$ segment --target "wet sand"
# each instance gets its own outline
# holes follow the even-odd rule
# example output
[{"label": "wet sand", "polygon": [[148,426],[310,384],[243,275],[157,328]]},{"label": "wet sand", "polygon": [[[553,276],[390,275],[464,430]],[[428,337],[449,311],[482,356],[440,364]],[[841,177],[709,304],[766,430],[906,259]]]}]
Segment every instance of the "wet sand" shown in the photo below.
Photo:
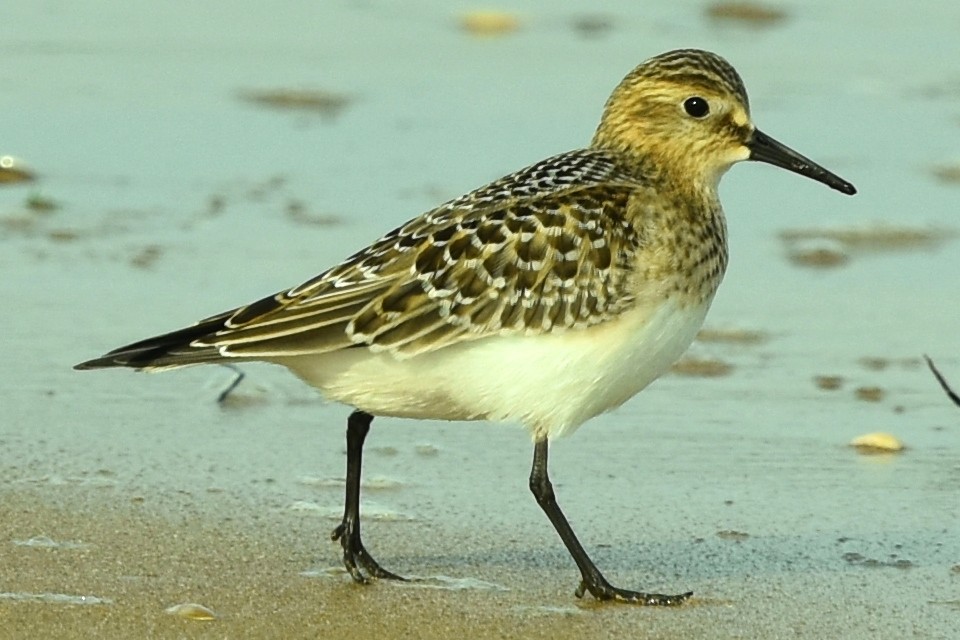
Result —
[{"label": "wet sand", "polygon": [[[913,454],[922,459],[868,459],[838,447],[828,457],[794,441],[796,449],[773,461],[770,448],[736,444],[737,474],[710,472],[725,465],[704,441],[683,456],[686,470],[674,469],[668,452],[672,447],[654,447],[634,474],[624,460],[611,460],[608,475],[601,460],[570,460],[568,447],[557,458],[558,491],[572,502],[571,516],[609,575],[626,584],[661,589],[695,588],[697,596],[685,607],[667,610],[601,605],[572,597],[576,572],[521,483],[497,480],[500,456],[490,449],[465,457],[462,474],[451,474],[449,490],[423,485],[367,490],[372,502],[399,503],[382,495],[411,493],[423,517],[367,520],[367,544],[387,566],[420,579],[407,585],[379,582],[366,587],[355,586],[337,566],[337,546],[325,539],[333,521],[299,504],[250,503],[250,492],[202,487],[129,492],[107,468],[79,477],[38,477],[3,492],[0,559],[4,568],[3,637],[330,637],[348,632],[366,637],[653,637],[949,637],[960,603],[949,596],[958,579],[956,535],[933,520],[920,525],[889,521],[889,514],[917,515],[912,500],[936,500],[943,514],[951,508],[957,487],[912,486],[924,467],[950,464],[946,456]],[[218,616],[213,621],[194,621],[163,613],[167,607],[185,603],[203,604]],[[780,483],[776,477],[792,478],[794,492],[780,506],[755,485]],[[337,491],[304,479],[290,484],[311,488],[333,507]],[[419,457],[404,450],[372,457],[371,472],[386,462]],[[474,466],[493,467],[480,478],[495,485],[483,492],[469,489],[479,472]],[[422,466],[451,468],[440,461],[461,452],[442,449]],[[763,471],[771,461],[780,463],[778,476]],[[866,508],[883,516],[858,516]],[[766,460],[750,463],[751,451]]]},{"label": "wet sand", "polygon": [[[551,466],[560,501],[606,575],[621,585],[669,592],[693,589],[697,595],[684,607],[660,610],[599,604],[575,598],[576,569],[524,485],[531,451],[525,433],[506,427],[379,420],[370,436],[365,486],[365,541],[386,567],[416,579],[410,584],[353,585],[339,566],[338,546],[328,539],[340,507],[344,456],[340,427],[347,412],[296,394],[298,385],[270,367],[253,367],[230,408],[217,406],[215,390],[229,375],[201,369],[174,376],[134,376],[128,410],[111,403],[85,411],[83,430],[47,422],[18,437],[4,436],[8,452],[0,520],[0,562],[6,569],[0,603],[9,637],[164,637],[325,637],[342,631],[377,637],[736,637],[947,637],[957,617],[960,556],[954,508],[960,477],[947,428],[917,426],[948,407],[938,390],[905,409],[907,452],[864,457],[844,442],[857,426],[839,427],[827,417],[866,403],[816,390],[812,382],[803,401],[774,386],[750,402],[754,420],[740,419],[737,407],[755,392],[734,373],[723,379],[666,378],[639,402],[555,445]],[[204,605],[218,616],[212,621],[188,620],[163,612],[184,602]],[[46,409],[61,420],[80,391],[47,396]],[[163,380],[172,380],[171,393],[201,389],[187,398],[167,396]],[[138,417],[143,406],[165,407],[158,415]],[[812,424],[782,417],[786,405]],[[116,372],[102,387],[112,389],[125,373]],[[118,435],[116,412],[131,420]]]},{"label": "wet sand", "polygon": [[[705,6],[649,5],[569,3],[563,13],[519,7],[510,30],[476,37],[445,3],[424,2],[404,12],[377,3],[238,9],[217,4],[140,8],[19,5],[0,25],[2,45],[0,152],[22,158],[34,181],[0,186],[0,316],[4,332],[0,385],[0,638],[352,637],[952,638],[960,626],[959,415],[920,359],[930,353],[948,380],[960,384],[956,334],[957,186],[932,175],[929,167],[955,164],[957,66],[928,64],[927,49],[954,47],[953,5],[932,3],[916,15],[897,3],[856,3],[744,26],[710,17]],[[282,369],[254,365],[225,406],[215,400],[234,374],[218,367],[150,375],[119,371],[78,374],[70,366],[123,343],[174,328],[300,282],[431,205],[540,158],[586,143],[613,84],[643,58],[680,46],[714,48],[743,73],[760,127],[854,182],[861,194],[847,199],[801,178],[754,165],[734,167],[721,188],[730,228],[732,264],[706,323],[711,332],[693,346],[683,366],[610,415],[599,417],[551,449],[551,473],[560,502],[587,549],[610,580],[627,588],[696,594],[676,609],[623,607],[574,598],[577,570],[526,487],[533,447],[523,430],[508,426],[375,420],[365,460],[364,541],[381,564],[416,581],[354,586],[339,567],[338,546],[328,539],[341,509],[346,408],[328,404]],[[847,445],[856,436],[890,431],[907,445],[900,454],[864,455]],[[942,242],[855,244],[849,240],[892,228],[906,238],[937,236]],[[204,622],[164,612],[186,602],[206,606],[217,616]],[[795,251],[836,252],[841,260],[795,262]],[[244,98],[265,92],[288,97],[280,110]],[[335,110],[298,106],[306,96],[336,97]]]}]

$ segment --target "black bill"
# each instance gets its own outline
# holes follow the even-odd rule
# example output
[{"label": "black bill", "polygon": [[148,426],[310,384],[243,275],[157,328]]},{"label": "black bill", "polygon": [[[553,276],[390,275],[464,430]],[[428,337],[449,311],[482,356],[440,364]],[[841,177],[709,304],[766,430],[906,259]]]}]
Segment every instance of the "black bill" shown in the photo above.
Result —
[{"label": "black bill", "polygon": [[750,150],[750,160],[765,162],[788,170],[810,178],[848,195],[856,194],[856,187],[812,161],[758,130],[755,130],[751,139],[746,145]]}]

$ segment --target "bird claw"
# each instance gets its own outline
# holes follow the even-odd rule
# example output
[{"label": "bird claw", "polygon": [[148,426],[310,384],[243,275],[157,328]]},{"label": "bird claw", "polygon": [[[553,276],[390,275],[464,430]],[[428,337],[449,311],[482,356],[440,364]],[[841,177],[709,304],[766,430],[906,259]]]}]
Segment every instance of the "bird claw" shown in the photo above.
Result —
[{"label": "bird claw", "polygon": [[611,601],[629,604],[635,604],[643,606],[676,606],[682,604],[692,596],[694,592],[688,592],[676,595],[672,595],[638,592],[617,588],[604,581],[588,584],[583,578],[575,592],[576,598],[582,598],[588,591],[596,599],[600,601]]},{"label": "bird claw", "polygon": [[[339,541],[343,550],[343,564],[355,582],[359,584],[368,584],[371,578],[406,581],[406,579],[382,568],[366,550],[362,543],[358,530],[349,527],[345,521],[335,528],[331,534],[331,540]],[[361,568],[366,572],[367,576],[361,572]]]}]

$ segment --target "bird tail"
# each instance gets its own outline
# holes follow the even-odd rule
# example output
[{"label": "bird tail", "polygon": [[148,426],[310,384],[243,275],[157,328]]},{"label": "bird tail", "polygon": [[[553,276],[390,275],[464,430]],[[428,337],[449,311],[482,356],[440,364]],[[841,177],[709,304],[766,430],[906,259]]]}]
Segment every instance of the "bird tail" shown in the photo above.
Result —
[{"label": "bird tail", "polygon": [[224,328],[226,321],[233,315],[232,311],[208,318],[188,327],[161,335],[145,339],[113,350],[100,357],[83,362],[74,366],[75,370],[85,370],[116,367],[128,367],[151,371],[176,368],[196,364],[219,362],[227,359],[216,346],[196,345],[196,341],[216,333]]}]

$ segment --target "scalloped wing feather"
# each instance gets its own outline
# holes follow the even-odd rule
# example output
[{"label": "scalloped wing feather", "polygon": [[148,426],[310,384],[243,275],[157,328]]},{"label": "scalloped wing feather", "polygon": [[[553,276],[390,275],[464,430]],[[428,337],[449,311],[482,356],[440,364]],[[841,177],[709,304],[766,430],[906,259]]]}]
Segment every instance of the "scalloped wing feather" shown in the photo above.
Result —
[{"label": "scalloped wing feather", "polygon": [[329,273],[319,282],[278,295],[272,308],[254,313],[244,308],[226,323],[225,330],[196,343],[221,348],[227,356],[272,357],[323,352],[360,344],[406,358],[456,342],[498,334],[531,334],[585,327],[607,320],[632,304],[629,285],[631,259],[642,242],[623,215],[634,187],[603,185],[575,188],[548,198],[530,198],[495,209],[453,210],[443,225],[423,217],[418,225],[408,226],[387,251],[380,242]]},{"label": "scalloped wing feather", "polygon": [[87,365],[94,366],[134,366],[157,369],[235,358],[266,359],[323,353],[356,346],[390,352],[402,358],[438,349],[456,342],[498,334],[535,334],[591,326],[615,316],[633,304],[629,281],[643,239],[625,217],[631,196],[641,186],[636,177],[620,172],[614,159],[602,151],[580,150],[552,157],[451,201],[412,220],[327,271],[301,285],[234,310],[213,316],[182,330],[123,347]]}]

